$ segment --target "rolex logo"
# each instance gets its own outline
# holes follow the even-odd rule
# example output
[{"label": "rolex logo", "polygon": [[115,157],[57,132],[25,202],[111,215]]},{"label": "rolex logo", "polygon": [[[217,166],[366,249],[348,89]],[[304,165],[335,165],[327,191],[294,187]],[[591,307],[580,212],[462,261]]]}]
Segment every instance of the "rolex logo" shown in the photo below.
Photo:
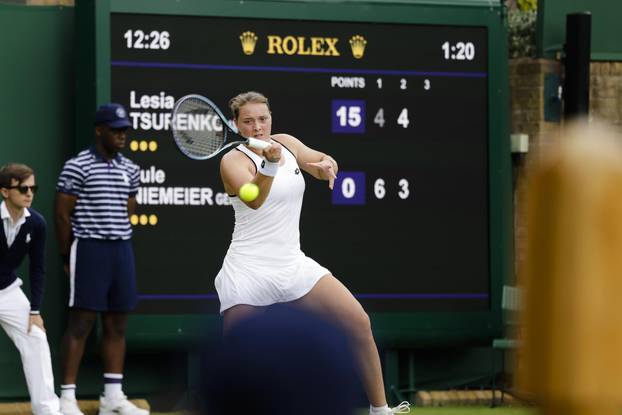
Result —
[{"label": "rolex logo", "polygon": [[254,52],[256,44],[258,38],[255,33],[249,31],[245,31],[239,36],[244,54],[248,55],[252,55]]},{"label": "rolex logo", "polygon": [[355,35],[350,38],[350,41],[349,41],[354,58],[359,59],[363,57],[365,50],[366,44],[367,42],[363,36],[359,35]]}]

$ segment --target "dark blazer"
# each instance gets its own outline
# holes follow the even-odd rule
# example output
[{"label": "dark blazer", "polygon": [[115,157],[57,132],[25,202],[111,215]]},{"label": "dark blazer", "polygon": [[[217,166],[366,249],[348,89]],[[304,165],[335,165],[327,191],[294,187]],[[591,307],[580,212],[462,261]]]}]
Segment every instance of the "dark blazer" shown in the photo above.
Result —
[{"label": "dark blazer", "polygon": [[28,209],[30,215],[22,225],[12,245],[8,249],[6,236],[4,231],[4,227],[0,222],[0,291],[10,285],[16,280],[17,276],[15,271],[21,264],[27,253],[29,256],[29,265],[31,292],[30,300],[31,306],[31,310],[39,310],[42,299],[44,286],[45,270],[44,260],[45,254],[46,223],[42,215],[33,209]]}]

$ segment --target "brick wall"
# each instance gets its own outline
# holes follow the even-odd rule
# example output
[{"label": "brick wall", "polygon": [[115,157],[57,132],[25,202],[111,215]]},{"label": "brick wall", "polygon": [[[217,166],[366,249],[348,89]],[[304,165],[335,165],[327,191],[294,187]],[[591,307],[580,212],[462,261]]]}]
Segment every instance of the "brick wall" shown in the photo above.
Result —
[{"label": "brick wall", "polygon": [[622,133],[622,62],[593,62],[590,67],[590,111],[591,115],[601,118],[616,126]]},{"label": "brick wall", "polygon": [[[510,60],[511,132],[529,134],[529,152],[525,155],[513,155],[514,196],[514,236],[515,272],[520,267],[524,258],[524,243],[527,231],[522,221],[522,207],[526,190],[525,176],[529,163],[537,159],[544,149],[558,139],[561,124],[556,122],[545,122],[544,117],[545,98],[544,93],[544,80],[547,73],[562,75],[564,66],[557,60],[538,60],[527,58]],[[590,69],[590,116],[600,118],[614,125],[622,132],[622,62],[592,62]]]},{"label": "brick wall", "polygon": [[545,102],[544,91],[545,75],[549,73],[560,75],[562,69],[559,62],[550,60],[537,60],[526,58],[510,60],[510,94],[511,132],[527,134],[529,138],[529,152],[525,154],[513,154],[513,161],[514,236],[514,264],[515,276],[524,258],[524,251],[523,246],[526,236],[526,230],[521,221],[524,196],[526,191],[525,174],[529,160],[537,157],[546,146],[551,144],[556,139],[559,125],[558,123],[544,121]]},{"label": "brick wall", "polygon": [[553,140],[559,126],[557,122],[544,122],[544,109],[545,105],[544,88],[545,75],[549,73],[561,75],[562,68],[559,62],[550,60],[537,60],[525,58],[510,60],[510,83],[511,133],[528,133],[530,143],[529,154],[539,153],[542,147],[547,145]]}]

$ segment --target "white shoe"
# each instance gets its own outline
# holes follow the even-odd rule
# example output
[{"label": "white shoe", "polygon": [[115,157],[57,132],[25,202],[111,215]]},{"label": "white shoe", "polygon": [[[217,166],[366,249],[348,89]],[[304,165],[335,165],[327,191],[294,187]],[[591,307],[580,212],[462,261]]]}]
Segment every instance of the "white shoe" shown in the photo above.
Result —
[{"label": "white shoe", "polygon": [[138,407],[129,401],[125,395],[122,395],[117,398],[107,398],[104,396],[100,397],[99,415],[149,415],[150,411]]},{"label": "white shoe", "polygon": [[63,415],[84,415],[79,408],[76,399],[72,399],[64,397],[59,398],[60,408],[60,413]]},{"label": "white shoe", "polygon": [[403,414],[410,413],[410,403],[406,401],[403,401],[397,406],[393,408],[387,408],[384,412],[378,413],[380,412],[372,412],[370,407],[370,415],[384,415]]},{"label": "white shoe", "polygon": [[410,413],[410,403],[407,401],[402,401],[397,407],[391,408],[389,414],[399,414]]}]

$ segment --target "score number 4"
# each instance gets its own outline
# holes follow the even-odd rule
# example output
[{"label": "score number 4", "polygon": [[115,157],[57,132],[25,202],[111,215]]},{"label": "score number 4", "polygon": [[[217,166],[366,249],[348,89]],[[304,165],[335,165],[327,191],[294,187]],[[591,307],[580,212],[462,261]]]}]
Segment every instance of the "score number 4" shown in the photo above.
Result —
[{"label": "score number 4", "polygon": [[[409,116],[407,108],[403,108],[400,113],[397,119],[397,124],[402,126],[404,128],[408,128],[410,123]],[[384,127],[385,121],[385,116],[383,108],[379,108],[374,117],[374,123],[380,127]]]}]

